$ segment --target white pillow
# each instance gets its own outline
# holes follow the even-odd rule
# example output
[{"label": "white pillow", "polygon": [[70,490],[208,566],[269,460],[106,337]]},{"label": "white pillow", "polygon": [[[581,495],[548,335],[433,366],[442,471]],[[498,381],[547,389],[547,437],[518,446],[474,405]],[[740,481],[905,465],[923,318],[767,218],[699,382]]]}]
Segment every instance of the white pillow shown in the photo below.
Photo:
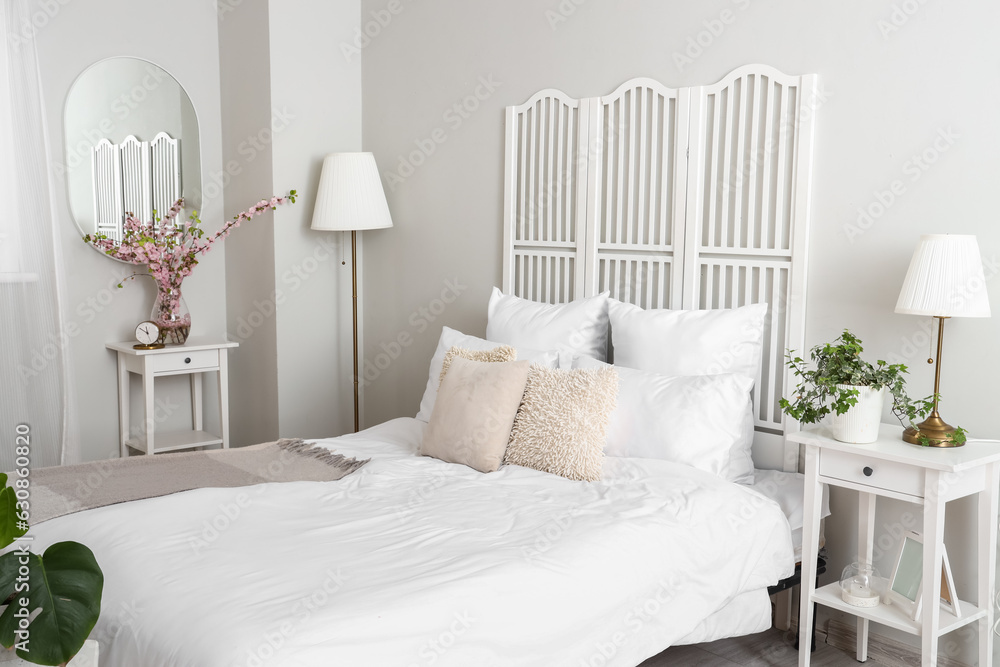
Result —
[{"label": "white pillow", "polygon": [[[429,422],[437,395],[444,359],[449,349],[453,347],[458,347],[474,350],[486,350],[496,348],[498,343],[467,335],[448,327],[443,327],[438,345],[430,363],[428,382],[416,418],[425,422]],[[525,360],[550,368],[555,368],[558,364],[558,353],[554,351],[543,352],[517,347],[517,360]]]},{"label": "white pillow", "polygon": [[[755,478],[751,454],[754,431],[752,396],[753,380],[741,374],[727,374],[673,377],[617,366],[620,382],[617,405],[608,428],[605,452],[606,456],[661,459],[692,466],[737,483],[752,484]],[[596,360],[578,357],[573,360],[576,367],[591,368],[606,365]]]},{"label": "white pillow", "polygon": [[734,309],[704,310],[646,310],[634,305],[611,299],[609,310],[614,364],[672,376],[690,376],[738,373],[757,381],[761,364],[764,322],[768,307],[766,303],[750,305]]},{"label": "white pillow", "polygon": [[488,306],[488,321],[486,335],[488,340],[536,350],[564,350],[605,361],[607,353],[609,292],[564,304],[544,304],[504,294],[494,286]]}]

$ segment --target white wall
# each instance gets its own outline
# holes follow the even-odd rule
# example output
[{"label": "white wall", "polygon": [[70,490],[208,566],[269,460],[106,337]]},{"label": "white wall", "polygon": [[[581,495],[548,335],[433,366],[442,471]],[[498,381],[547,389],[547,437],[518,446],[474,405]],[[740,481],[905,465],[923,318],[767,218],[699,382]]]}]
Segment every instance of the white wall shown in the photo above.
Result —
[{"label": "white wall", "polygon": [[[220,115],[217,21],[214,3],[192,0],[164,3],[101,0],[97,2],[39,3],[33,15],[40,70],[50,143],[50,160],[57,165],[65,163],[63,112],[66,95],[77,76],[92,63],[115,55],[148,59],[165,69],[185,88],[199,117],[202,172],[221,170]],[[104,348],[106,342],[131,339],[135,325],[148,317],[156,293],[150,280],[139,280],[119,290],[114,285],[133,269],[84,246],[70,213],[65,180],[57,170],[52,179],[56,221],[62,233],[63,258],[68,279],[66,336],[73,383],[69,389],[69,400],[74,403],[77,422],[73,436],[79,447],[70,453],[71,460],[92,460],[118,456],[116,355]],[[225,335],[225,304],[224,247],[217,247],[202,259],[195,273],[185,281],[184,295],[192,314],[192,335]],[[162,399],[161,428],[182,427],[190,421],[190,403],[184,378],[168,378],[157,383],[158,397]],[[214,231],[223,223],[221,201],[206,201],[201,212],[207,230]],[[48,332],[39,345],[59,340],[59,332]],[[213,382],[208,382],[205,392],[214,392]]]},{"label": "white wall", "polygon": [[322,162],[327,153],[361,150],[362,109],[360,60],[346,61],[329,34],[358,26],[360,6],[355,0],[270,0],[271,103],[276,115],[282,116],[281,129],[274,132],[273,151],[274,187],[279,194],[296,188],[301,197],[296,205],[277,210],[274,230],[276,287],[284,297],[278,308],[277,339],[280,428],[282,436],[321,437],[353,431],[353,418],[350,247],[343,248],[343,234],[310,230]]},{"label": "white wall", "polygon": [[[284,0],[280,2],[234,4],[220,15],[227,175],[222,179],[227,214],[233,215],[264,196],[298,190],[298,202],[269,214],[267,222],[231,245],[227,258],[228,320],[230,335],[242,345],[234,356],[234,387],[231,413],[234,426],[234,444],[243,445],[284,436],[330,436],[352,430],[350,265],[341,265],[342,236],[310,230],[310,226],[323,156],[331,152],[361,150],[361,60],[347,61],[328,38],[330,30],[357,26],[359,6],[354,1]],[[262,47],[246,55],[240,47],[248,33],[261,35]]]},{"label": "white wall", "polygon": [[[994,26],[1000,18],[1000,4],[969,0],[938,3],[893,0],[811,3],[789,0],[715,0],[700,3],[579,0],[415,3],[362,0],[362,21],[367,25],[393,7],[400,8],[364,47],[364,147],[374,152],[385,177],[392,171],[406,179],[387,192],[396,227],[369,239],[364,283],[367,291],[366,342],[369,362],[404,331],[415,339],[367,388],[368,422],[416,413],[441,323],[481,336],[489,287],[501,281],[503,106],[521,103],[540,88],[556,87],[575,97],[606,94],[630,77],[649,76],[673,87],[713,83],[737,66],[760,61],[789,73],[818,73],[829,100],[817,111],[807,339],[810,345],[833,339],[845,326],[860,336],[873,357],[911,362],[913,393],[929,394],[933,383],[922,319],[892,313],[910,255],[921,232],[976,233],[986,259],[1000,256],[1000,228],[996,224],[991,187],[1000,177],[995,151],[1000,135],[994,116],[997,101]],[[944,416],[980,437],[999,437],[991,378],[999,371],[1000,316],[989,320],[948,321],[942,387]],[[974,551],[958,547],[975,536],[973,505],[959,502],[950,507],[948,541],[961,595],[973,596]],[[834,513],[845,520],[830,523],[827,533],[835,577],[857,543],[849,528],[856,506],[850,494],[834,494]],[[431,308],[450,278],[467,286],[457,302],[435,315]],[[877,518],[880,532],[901,523],[906,507],[884,502]],[[483,81],[493,81],[475,110],[463,116],[452,110]],[[969,640],[951,636],[941,646],[970,663],[976,661]],[[1000,315],[1000,281],[990,282],[993,311]],[[879,217],[858,227],[858,208],[871,208]],[[896,180],[900,194],[878,212]],[[334,31],[335,40],[351,43],[352,33]],[[426,142],[440,127],[444,142]],[[877,563],[889,570],[890,553]],[[404,162],[420,163],[410,175]]]}]

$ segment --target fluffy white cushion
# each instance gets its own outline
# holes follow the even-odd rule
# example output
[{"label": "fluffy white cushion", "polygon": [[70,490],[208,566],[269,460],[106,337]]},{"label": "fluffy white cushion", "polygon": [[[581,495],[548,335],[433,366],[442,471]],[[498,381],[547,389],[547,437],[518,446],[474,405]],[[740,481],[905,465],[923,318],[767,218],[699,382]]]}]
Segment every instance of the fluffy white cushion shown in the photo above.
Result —
[{"label": "fluffy white cushion", "polygon": [[504,460],[508,464],[519,465],[577,480],[598,481],[601,477],[608,420],[614,408],[618,387],[618,378],[614,368],[606,365],[602,368],[578,370],[559,370],[531,366],[523,398],[514,423]]},{"label": "fluffy white cushion", "polygon": [[419,453],[446,461],[467,465],[481,472],[493,472],[500,467],[510,435],[512,425],[523,395],[530,365],[528,361],[514,362],[479,362],[455,356],[441,382],[437,399]]},{"label": "fluffy white cushion", "polygon": [[[754,430],[751,392],[754,381],[741,374],[728,374],[672,377],[616,366],[620,380],[618,400],[608,428],[605,453],[609,456],[662,459],[693,466],[737,483],[752,484],[755,476],[751,455]],[[599,368],[606,365],[596,360],[578,357],[574,361],[579,368]]]},{"label": "fluffy white cushion", "polygon": [[[450,348],[459,347],[471,350],[491,350],[497,347],[498,343],[473,336],[466,335],[448,327],[443,327],[437,348],[430,362],[429,375],[424,394],[416,418],[428,423],[431,416],[439,386],[444,359]],[[558,355],[555,351],[543,352],[517,347],[517,358],[548,367],[556,367],[558,363]]]},{"label": "fluffy white cushion", "polygon": [[690,376],[738,373],[757,381],[761,364],[764,320],[768,304],[756,304],[733,309],[705,310],[646,310],[634,305],[612,300],[609,307],[614,364],[672,376]]},{"label": "fluffy white cushion", "polygon": [[454,358],[461,358],[473,361],[494,363],[515,361],[517,358],[517,352],[515,348],[507,345],[502,345],[491,349],[481,350],[471,350],[460,347],[452,347],[448,349],[442,362],[442,368],[440,376],[441,381],[447,373]]},{"label": "fluffy white cushion", "polygon": [[566,304],[544,304],[505,294],[494,287],[488,306],[487,340],[538,350],[563,350],[596,358],[602,360],[606,359],[608,331],[608,291],[594,297],[576,300]]}]

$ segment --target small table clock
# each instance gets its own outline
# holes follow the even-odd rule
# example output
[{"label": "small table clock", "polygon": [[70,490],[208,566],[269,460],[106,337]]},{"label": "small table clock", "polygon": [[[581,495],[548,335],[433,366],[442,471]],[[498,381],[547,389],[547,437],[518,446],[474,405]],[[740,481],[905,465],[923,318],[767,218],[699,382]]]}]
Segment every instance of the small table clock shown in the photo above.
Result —
[{"label": "small table clock", "polygon": [[143,350],[151,350],[164,348],[166,346],[161,342],[159,342],[161,334],[160,329],[157,324],[151,321],[144,321],[137,325],[135,331],[135,337],[138,343],[132,346],[134,349]]}]

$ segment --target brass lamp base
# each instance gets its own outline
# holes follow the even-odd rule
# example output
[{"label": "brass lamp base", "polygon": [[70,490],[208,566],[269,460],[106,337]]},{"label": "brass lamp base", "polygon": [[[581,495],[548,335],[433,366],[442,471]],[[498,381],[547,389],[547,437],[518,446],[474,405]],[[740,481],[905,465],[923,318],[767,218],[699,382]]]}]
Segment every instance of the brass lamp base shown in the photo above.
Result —
[{"label": "brass lamp base", "polygon": [[956,429],[941,419],[936,409],[927,419],[917,425],[917,428],[909,427],[903,433],[903,440],[909,443],[918,445],[925,444],[921,442],[921,435],[927,438],[926,444],[935,447],[957,447],[963,444],[954,442],[953,437]]}]

